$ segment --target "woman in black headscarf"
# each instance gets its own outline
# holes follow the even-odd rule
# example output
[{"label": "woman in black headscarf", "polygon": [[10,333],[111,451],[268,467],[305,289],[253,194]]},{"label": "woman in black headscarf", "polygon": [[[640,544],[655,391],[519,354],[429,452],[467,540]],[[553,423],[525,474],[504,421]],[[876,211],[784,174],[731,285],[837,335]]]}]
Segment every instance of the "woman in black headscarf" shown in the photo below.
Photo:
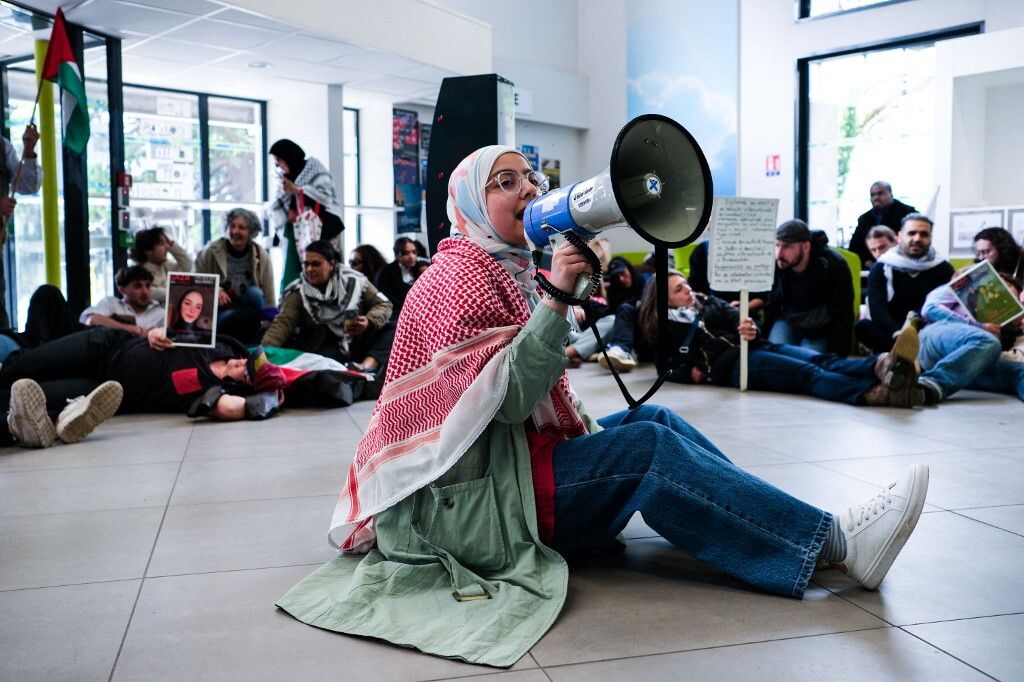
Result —
[{"label": "woman in black headscarf", "polygon": [[[343,211],[337,201],[332,177],[322,163],[314,157],[308,157],[300,146],[288,139],[280,139],[271,146],[269,151],[280,173],[281,183],[277,197],[269,204],[268,211],[271,228],[276,231],[283,230],[284,238],[293,243],[297,243],[294,228],[303,208],[312,210],[320,219],[322,227],[319,235],[310,235],[307,242],[321,239],[330,241],[336,249],[341,250],[341,234],[344,228],[341,216]],[[301,256],[296,248],[288,248],[286,252],[284,271],[281,283],[285,286],[299,277]]]}]

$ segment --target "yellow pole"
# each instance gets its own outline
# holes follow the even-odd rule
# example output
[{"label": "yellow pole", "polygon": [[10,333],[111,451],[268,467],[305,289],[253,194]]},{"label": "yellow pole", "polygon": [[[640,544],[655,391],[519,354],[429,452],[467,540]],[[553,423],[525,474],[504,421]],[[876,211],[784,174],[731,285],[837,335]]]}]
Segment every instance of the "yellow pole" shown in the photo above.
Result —
[{"label": "yellow pole", "polygon": [[[41,151],[39,161],[42,174],[42,204],[41,211],[45,266],[47,283],[59,287],[62,283],[60,260],[61,237],[58,207],[57,166],[56,154],[57,150],[55,125],[53,87],[51,83],[47,82],[41,84],[41,93],[39,99],[39,128]],[[37,83],[40,81],[49,41],[37,40],[35,44],[35,56]]]}]

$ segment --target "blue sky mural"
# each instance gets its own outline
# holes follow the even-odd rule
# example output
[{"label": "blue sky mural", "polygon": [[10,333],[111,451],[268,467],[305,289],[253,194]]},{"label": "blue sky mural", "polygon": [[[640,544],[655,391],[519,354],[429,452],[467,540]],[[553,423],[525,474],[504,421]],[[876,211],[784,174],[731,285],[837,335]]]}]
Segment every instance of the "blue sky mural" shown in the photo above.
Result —
[{"label": "blue sky mural", "polygon": [[628,114],[630,118],[646,113],[659,113],[677,120],[695,137],[707,157],[712,172],[715,195],[736,195],[738,57],[738,3],[734,0],[708,2],[704,0],[635,0],[627,4],[628,40],[627,44]]}]

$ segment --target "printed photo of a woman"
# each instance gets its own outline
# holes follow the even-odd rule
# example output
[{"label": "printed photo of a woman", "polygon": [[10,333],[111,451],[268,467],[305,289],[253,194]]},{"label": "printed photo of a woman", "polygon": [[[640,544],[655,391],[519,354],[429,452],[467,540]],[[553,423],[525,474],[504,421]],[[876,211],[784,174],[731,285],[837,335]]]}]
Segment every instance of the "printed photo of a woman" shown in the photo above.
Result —
[{"label": "printed photo of a woman", "polygon": [[175,291],[173,283],[168,298],[170,304],[167,323],[167,337],[177,344],[212,346],[214,341],[212,302],[212,291],[206,291],[204,287],[183,287],[181,291]]}]

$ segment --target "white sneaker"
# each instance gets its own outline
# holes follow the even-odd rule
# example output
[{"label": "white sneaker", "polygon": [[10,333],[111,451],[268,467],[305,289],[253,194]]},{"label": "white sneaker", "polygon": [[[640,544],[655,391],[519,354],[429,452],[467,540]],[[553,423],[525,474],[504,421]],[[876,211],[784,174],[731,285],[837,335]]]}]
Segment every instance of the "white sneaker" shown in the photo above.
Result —
[{"label": "white sneaker", "polygon": [[862,505],[850,508],[841,515],[840,521],[846,538],[848,551],[845,561],[835,565],[870,591],[877,588],[914,529],[922,511],[929,483],[929,469],[927,465],[912,465],[906,471],[902,478],[888,486],[883,492]]},{"label": "white sneaker", "polygon": [[598,361],[602,368],[608,369],[610,363],[615,370],[621,373],[626,373],[631,371],[636,368],[638,364],[636,355],[617,346],[610,346],[607,350],[607,358],[604,353],[600,355]]},{"label": "white sneaker", "polygon": [[106,381],[88,395],[72,399],[57,417],[56,434],[64,443],[77,443],[84,439],[100,424],[115,414],[121,402],[123,395],[122,385],[114,381]]},{"label": "white sneaker", "polygon": [[27,447],[46,448],[53,444],[57,436],[56,430],[46,410],[46,397],[40,385],[31,379],[18,379],[10,388],[10,404],[7,419],[10,432],[18,440],[20,445]]}]

